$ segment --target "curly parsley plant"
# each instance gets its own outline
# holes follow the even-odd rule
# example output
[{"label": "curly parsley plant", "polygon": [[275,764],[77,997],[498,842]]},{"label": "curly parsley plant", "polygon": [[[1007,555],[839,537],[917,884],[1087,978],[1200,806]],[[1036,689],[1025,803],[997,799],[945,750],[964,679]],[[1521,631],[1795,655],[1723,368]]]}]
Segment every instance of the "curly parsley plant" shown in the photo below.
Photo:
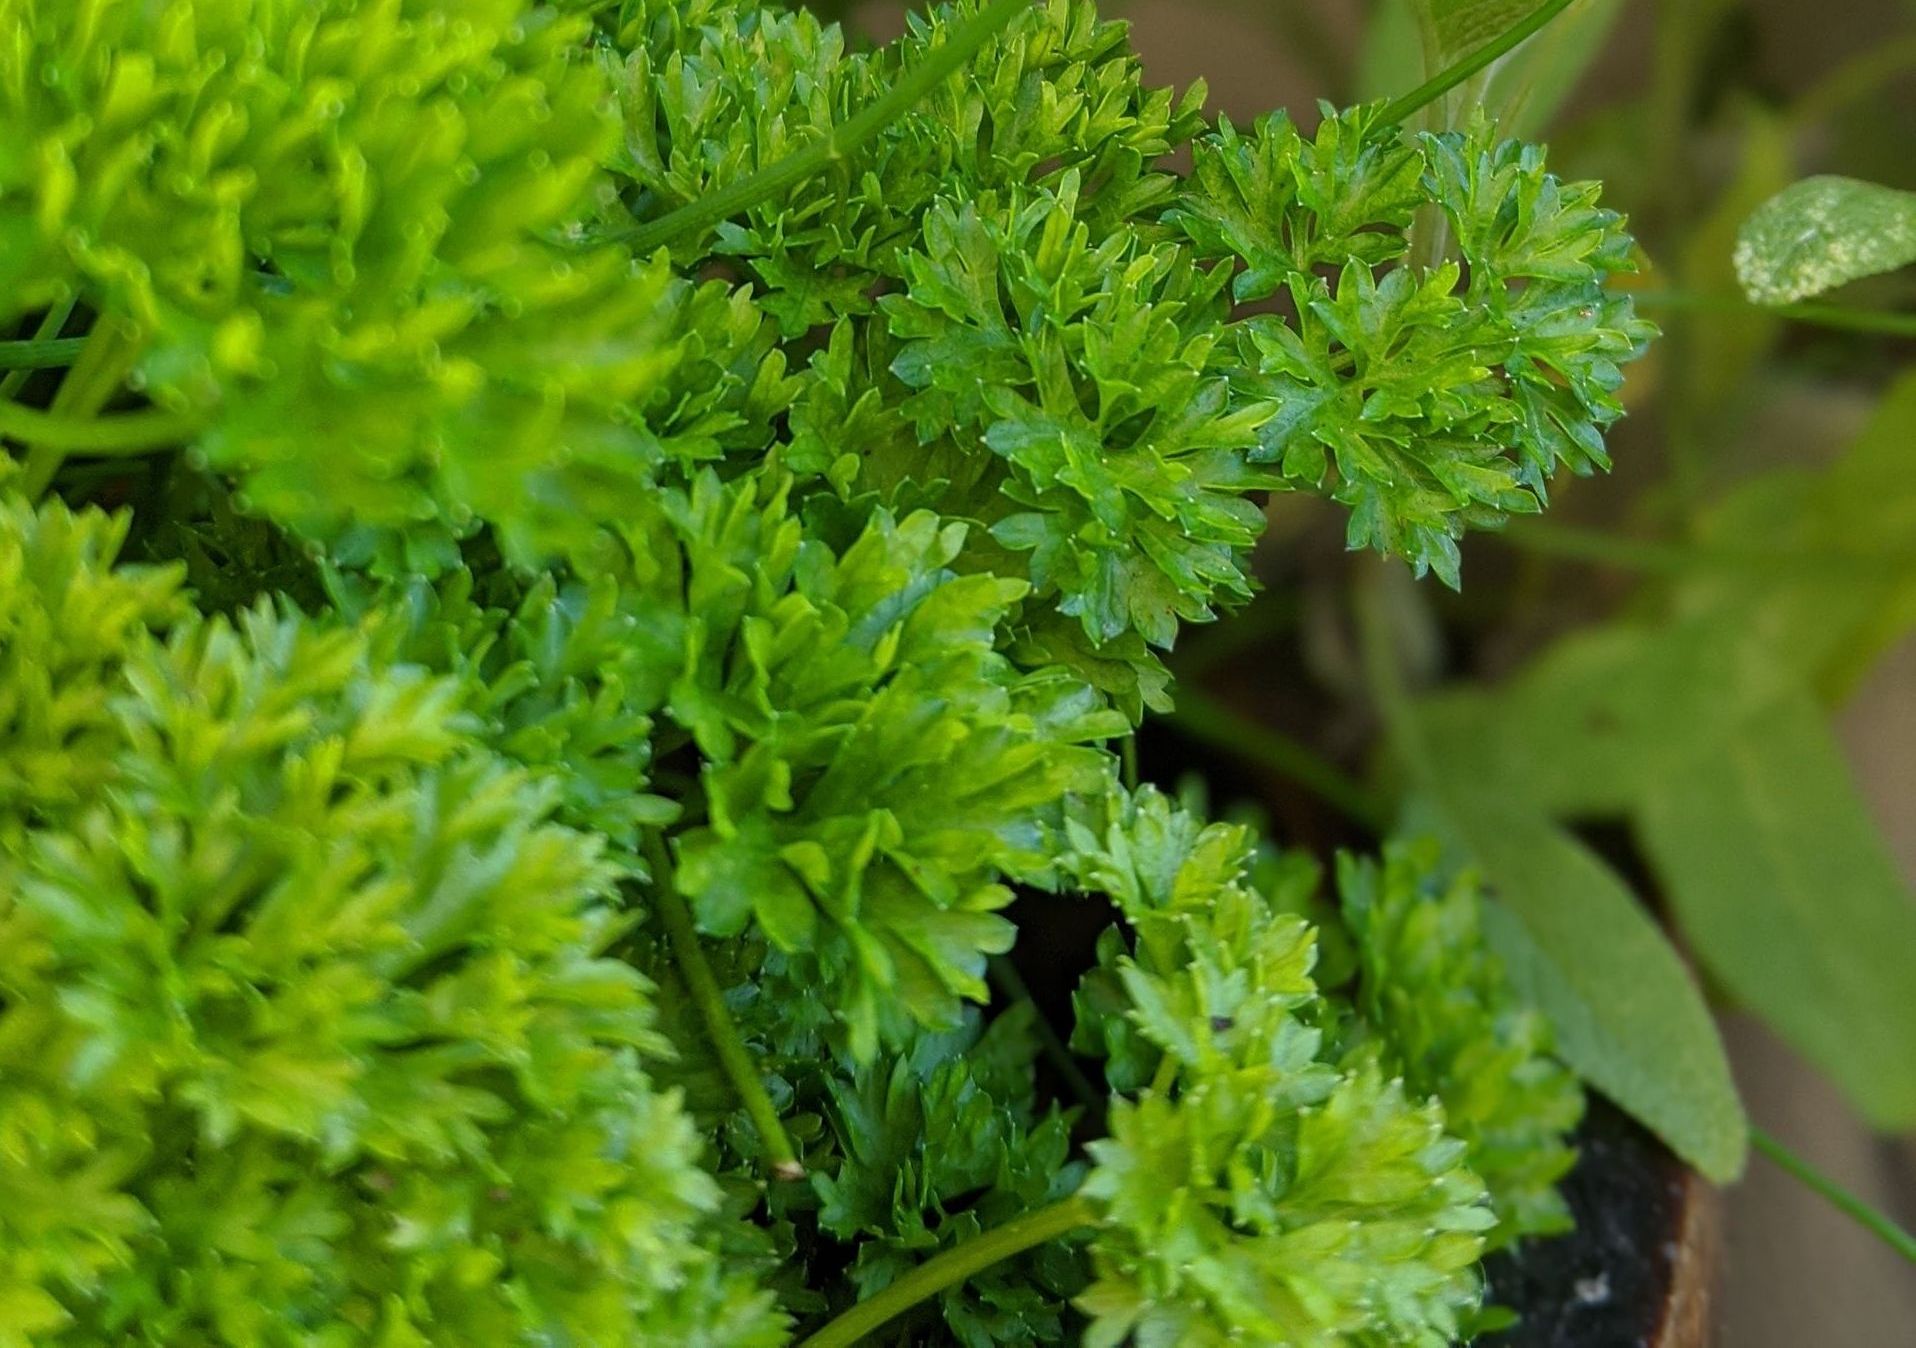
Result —
[{"label": "curly parsley plant", "polygon": [[[1604,283],[1631,263],[1621,220],[1487,123],[1426,135],[1375,106],[1235,126],[1142,81],[1124,31],[1083,0],[965,0],[915,14],[899,42],[869,49],[809,13],[736,0],[0,0],[0,434],[9,452],[0,498],[0,1344],[848,1344],[903,1314],[927,1342],[1443,1344],[1480,1323],[1484,1249],[1564,1226],[1555,1193],[1581,1097],[1483,945],[1473,890],[1417,845],[1339,866],[1342,914],[1316,897],[1309,863],[1121,778],[1120,744],[1174,694],[1163,658],[1182,630],[1244,603],[1268,493],[1312,492],[1347,511],[1349,538],[1458,583],[1460,536],[1541,507],[1553,472],[1602,468],[1620,373],[1651,332]],[[1008,910],[1020,890],[1099,897],[1116,915],[1078,989],[1070,1045],[986,973],[1020,936]],[[1449,255],[1417,261],[1421,222],[1440,217]]]}]

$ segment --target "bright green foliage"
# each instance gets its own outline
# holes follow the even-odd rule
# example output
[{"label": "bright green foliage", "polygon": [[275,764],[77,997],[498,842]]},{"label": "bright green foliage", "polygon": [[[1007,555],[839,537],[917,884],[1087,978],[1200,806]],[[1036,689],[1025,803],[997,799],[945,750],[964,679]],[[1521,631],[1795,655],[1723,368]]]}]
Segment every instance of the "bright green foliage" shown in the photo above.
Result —
[{"label": "bright green foliage", "polygon": [[[1327,117],[1308,141],[1283,113],[1267,116],[1244,138],[1226,123],[1198,144],[1195,173],[1174,217],[1203,254],[1241,259],[1233,290],[1241,301],[1282,293],[1298,317],[1255,316],[1241,323],[1243,392],[1278,409],[1261,427],[1258,458],[1277,462],[1287,478],[1325,492],[1350,507],[1349,543],[1395,552],[1457,584],[1457,540],[1466,526],[1491,526],[1544,504],[1547,478],[1560,463],[1580,473],[1607,466],[1601,432],[1621,414],[1619,364],[1639,354],[1653,329],[1603,286],[1610,275],[1633,267],[1619,216],[1596,207],[1596,183],[1563,184],[1545,171],[1539,148],[1496,141],[1489,126],[1406,141],[1362,110]],[[1413,212],[1426,202],[1442,209],[1463,262],[1424,268],[1405,262]]]},{"label": "bright green foliage", "polygon": [[1246,1337],[1270,1344],[1329,1345],[1352,1341],[1441,1344],[1452,1340],[1481,1295],[1475,1263],[1494,1217],[1438,1104],[1417,1105],[1367,1046],[1340,1053],[1302,1013],[1315,1001],[1312,931],[1243,883],[1252,843],[1245,830],[1196,821],[1147,788],[1100,837],[1081,829],[1077,839],[1085,872],[1120,905],[1136,943],[1101,972],[1123,988],[1124,1018],[1157,1061],[1150,1087],[1113,1107],[1110,1139],[1091,1144],[1095,1166],[1083,1190],[1106,1214],[1091,1249],[1097,1278],[1080,1303],[1095,1317],[1088,1343],[1227,1343]]},{"label": "bright green foliage", "polygon": [[[1169,90],[1145,88],[1121,24],[1105,21],[1086,0],[1050,0],[1017,19],[973,60],[965,77],[936,90],[856,156],[785,199],[767,202],[690,245],[750,266],[764,283],[764,305],[790,336],[840,317],[870,314],[875,280],[902,280],[901,253],[922,237],[924,213],[940,198],[1054,185],[1071,173],[1096,186],[1083,203],[1106,226],[1167,205],[1177,180],[1153,163],[1198,129],[1202,87],[1175,104]],[[877,98],[903,68],[912,66],[975,2],[912,15],[903,41],[875,52],[848,50],[840,32],[801,8],[788,12],[733,0],[614,0],[596,6],[613,41],[626,135],[616,167],[632,181],[626,199],[640,217],[653,216],[774,161]]]},{"label": "bright green foliage", "polygon": [[1421,844],[1387,847],[1381,863],[1345,858],[1338,868],[1343,911],[1359,954],[1357,1011],[1413,1094],[1441,1099],[1447,1131],[1467,1143],[1469,1165],[1485,1181],[1497,1218],[1492,1245],[1568,1229],[1569,1213],[1554,1187],[1575,1159],[1562,1140],[1582,1115],[1582,1095],[1573,1077],[1549,1056],[1552,1036],[1539,1013],[1519,1005],[1500,965],[1484,942],[1479,894],[1469,878],[1442,881],[1437,848]]},{"label": "bright green foliage", "polygon": [[[1239,131],[1142,79],[1124,31],[1082,0],[1032,5],[889,126],[707,228],[659,225],[849,123],[987,9],[971,0],[913,15],[900,43],[865,51],[811,14],[736,0],[0,0],[0,336],[83,334],[76,365],[0,391],[0,422],[39,506],[0,499],[0,1344],[774,1344],[1045,1208],[1097,1218],[940,1290],[927,1331],[978,1345],[1090,1341],[1439,1344],[1473,1323],[1486,1231],[1548,1226],[1564,1085],[1498,980],[1460,898],[1431,899],[1424,857],[1395,854],[1319,978],[1315,864],[1119,781],[1115,743],[1171,696],[1164,658],[1181,631],[1248,600],[1265,492],[1304,487],[1350,507],[1350,537],[1456,578],[1456,537],[1541,504],[1549,472],[1601,466],[1618,370],[1648,333],[1602,285],[1629,260],[1619,220],[1488,129],[1411,139],[1367,109]],[[1066,1108],[1030,1006],[981,1008],[1019,889],[1103,895],[1120,913],[1080,989],[1072,1044],[1105,1074]],[[1501,1093],[1466,1080],[1488,1061],[1523,1078]],[[133,522],[62,504],[130,499]]]},{"label": "bright green foliage", "polygon": [[158,7],[132,0],[0,4],[0,97],[10,132],[0,158],[0,317],[10,318],[73,293],[131,333],[119,373],[203,426],[193,442],[211,465],[237,474],[262,510],[392,568],[436,564],[476,514],[500,525],[515,550],[533,556],[563,543],[584,507],[633,500],[658,445],[620,410],[652,396],[676,358],[674,301],[685,289],[660,266],[637,268],[617,250],[579,251],[549,237],[588,214],[598,162],[614,144],[604,85],[576,50],[583,26],[514,0],[451,4],[441,0],[232,0]]},{"label": "bright green foliage", "polygon": [[924,441],[948,434],[979,439],[1007,465],[992,535],[1001,545],[1026,554],[1033,584],[1099,644],[1133,631],[1158,648],[1172,645],[1179,622],[1209,619],[1214,598],[1249,599],[1242,558],[1262,527],[1261,513],[1245,494],[1276,482],[1246,465],[1245,454],[1268,407],[1231,407],[1227,381],[1209,372],[1212,350],[1223,335],[1214,301],[1225,274],[1201,271],[1174,245],[1147,246],[1126,230],[1095,239],[1079,220],[1078,177],[1074,171],[1052,192],[934,207],[925,221],[925,254],[906,258],[907,292],[882,301],[892,334],[903,342],[890,368],[916,393],[902,407]]},{"label": "bright green foliage", "polygon": [[707,932],[735,936],[752,919],[777,947],[815,955],[862,1058],[876,1043],[881,994],[928,1025],[952,1020],[960,997],[982,998],[983,955],[1008,948],[1012,930],[996,913],[1011,897],[1002,876],[1044,882],[1050,873],[1048,822],[1060,816],[1064,792],[1099,789],[1107,771],[1102,754],[1074,747],[1122,728],[1082,684],[1052,671],[1022,675],[992,648],[995,630],[1021,583],[949,570],[965,529],[920,512],[898,523],[880,514],[841,556],[805,541],[780,492],[760,500],[726,491],[708,476],[685,498],[669,495],[659,531],[629,535],[635,579],[686,605],[678,615],[663,605],[641,614],[640,628],[679,647],[668,711],[700,750],[703,818],[677,837],[676,880]]},{"label": "bright green foliage", "polygon": [[10,493],[0,498],[0,849],[0,877],[6,876],[25,829],[45,819],[59,819],[91,798],[105,785],[117,736],[110,705],[117,692],[120,662],[142,632],[172,623],[187,611],[176,573],[157,569],[108,569],[123,544],[129,520],[92,511],[74,512],[57,503],[37,512]]},{"label": "bright green foliage", "polygon": [[[731,486],[706,473],[686,492],[663,490],[605,539],[592,582],[539,581],[520,599],[476,605],[469,575],[412,590],[402,647],[435,667],[467,673],[472,707],[496,748],[558,782],[566,821],[602,832],[631,855],[641,827],[673,823],[674,878],[705,931],[725,939],[753,927],[833,989],[837,1017],[862,1059],[872,1055],[886,1009],[931,1026],[955,1024],[960,998],[982,1000],[984,956],[1009,948],[1012,929],[997,913],[1012,897],[1003,880],[1054,884],[1051,845],[1068,792],[1101,790],[1111,769],[1094,743],[1125,728],[1089,688],[1062,671],[1021,672],[994,649],[998,627],[1023,582],[950,570],[967,530],[921,510],[899,522],[880,512],[840,554],[805,533],[778,478],[749,478]],[[696,751],[699,774],[671,799],[644,791],[655,755]]]},{"label": "bright green foliage", "polygon": [[[43,799],[13,858],[0,924],[0,1181],[7,1296],[46,1342],[407,1342],[461,1344],[560,1335],[605,1343],[680,1313],[699,1325],[725,1301],[750,1339],[776,1333],[764,1304],[703,1270],[689,1237],[717,1200],[687,1118],[649,1085],[638,1055],[660,1051],[641,978],[602,953],[621,928],[594,840],[547,822],[554,794],[470,739],[455,684],[410,666],[375,664],[364,633],[254,609],[239,621],[180,621],[163,643],[122,622],[118,650],[101,652],[97,631],[51,629],[44,570],[83,528],[94,538],[66,583],[83,601],[118,584],[126,616],[155,595],[155,576],[108,577],[113,525],[52,507],[38,517],[16,504],[6,511],[6,551],[30,560],[7,577],[7,608],[48,633],[53,667],[94,671],[107,705],[88,730],[105,783],[78,800]],[[672,1300],[688,1274],[715,1303]]]},{"label": "bright green foliage", "polygon": [[[1462,1165],[1463,1144],[1444,1135],[1440,1109],[1414,1106],[1372,1061],[1357,1059],[1319,1083],[1320,1093],[1285,1092],[1264,1108],[1249,1106],[1240,1093],[1254,1085],[1245,1077],[1188,1083],[1176,1100],[1153,1094],[1114,1109],[1111,1138],[1091,1145],[1096,1164],[1084,1190],[1107,1213],[1093,1249],[1098,1278],[1079,1301],[1095,1318],[1085,1343],[1222,1344],[1244,1341],[1323,1348],[1354,1342],[1438,1345],[1453,1342],[1481,1293],[1475,1267],[1491,1215],[1481,1204],[1482,1184]],[[1262,1063],[1262,1083],[1275,1086],[1291,1062]]]},{"label": "bright green foliage", "polygon": [[[1006,568],[993,545],[1021,553],[1035,592],[1081,632],[1032,613],[1022,658],[1067,662],[1131,709],[1163,703],[1164,677],[1148,648],[1249,594],[1245,555],[1261,524],[1246,495],[1290,480],[1351,506],[1350,542],[1397,552],[1455,582],[1460,532],[1539,508],[1552,469],[1602,467],[1601,430],[1619,415],[1617,365],[1637,354],[1650,332],[1602,282],[1629,265],[1629,240],[1588,184],[1562,185],[1543,171],[1539,150],[1496,144],[1489,130],[1408,142],[1365,110],[1328,118],[1308,141],[1280,114],[1244,139],[1226,123],[1197,139],[1195,172],[1182,185],[1148,163],[1196,132],[1192,106],[1140,91],[1118,27],[1095,23],[1088,6],[1059,1],[1021,17],[973,63],[975,82],[936,95],[815,183],[713,231],[704,255],[755,272],[764,304],[789,335],[833,324],[829,346],[798,379],[790,467],[825,474],[837,495],[923,503],[991,525],[970,541],[979,565]],[[891,54],[848,54],[816,20],[720,3],[680,16],[675,7],[628,3],[606,20],[623,45],[653,39],[623,66],[628,201],[645,217],[769,161],[882,90]],[[1428,201],[1449,213],[1470,273],[1368,272],[1403,255],[1414,208]],[[1233,319],[1225,286],[1241,301],[1286,291],[1300,316],[1296,327],[1270,316]],[[903,43],[905,52],[950,20],[940,14]],[[1335,287],[1312,271],[1357,263]]]}]

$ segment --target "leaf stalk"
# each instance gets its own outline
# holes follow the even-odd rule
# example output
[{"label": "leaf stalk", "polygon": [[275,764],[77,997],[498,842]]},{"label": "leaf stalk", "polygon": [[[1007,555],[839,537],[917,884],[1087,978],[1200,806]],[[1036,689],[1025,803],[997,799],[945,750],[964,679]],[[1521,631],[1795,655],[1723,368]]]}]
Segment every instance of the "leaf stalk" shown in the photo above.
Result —
[{"label": "leaf stalk", "polygon": [[761,1073],[725,1005],[721,989],[707,959],[688,906],[672,885],[662,843],[654,836],[647,843],[648,861],[653,872],[653,895],[677,963],[723,1070],[760,1137],[773,1177],[783,1180],[802,1180],[806,1170],[765,1088]]},{"label": "leaf stalk", "polygon": [[915,1305],[1008,1258],[1098,1221],[1098,1213],[1087,1198],[1074,1195],[970,1238],[932,1258],[870,1298],[844,1312],[800,1344],[798,1348],[848,1348]]},{"label": "leaf stalk", "polygon": [[1415,113],[1493,64],[1544,27],[1567,8],[1574,0],[1549,0],[1543,5],[1493,39],[1434,75],[1420,85],[1386,105],[1379,116],[1380,123],[1386,125],[1400,124]]},{"label": "leaf stalk", "polygon": [[1775,1137],[1752,1124],[1749,1136],[1755,1149],[1910,1263],[1916,1264],[1916,1236],[1904,1229],[1886,1214],[1873,1207],[1822,1172]]}]

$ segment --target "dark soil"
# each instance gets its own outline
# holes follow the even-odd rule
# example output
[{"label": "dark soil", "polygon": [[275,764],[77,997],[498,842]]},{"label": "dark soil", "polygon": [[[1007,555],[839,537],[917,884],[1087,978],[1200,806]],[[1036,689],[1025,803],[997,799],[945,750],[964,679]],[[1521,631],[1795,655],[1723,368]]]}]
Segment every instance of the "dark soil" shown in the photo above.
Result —
[{"label": "dark soil", "polygon": [[1577,1139],[1579,1162],[1562,1187],[1576,1218],[1576,1231],[1559,1238],[1533,1241],[1489,1261],[1493,1300],[1520,1312],[1521,1324],[1484,1342],[1497,1348],[1648,1348],[1657,1343],[1677,1270],[1687,1185],[1683,1166],[1641,1127],[1595,1094]]}]

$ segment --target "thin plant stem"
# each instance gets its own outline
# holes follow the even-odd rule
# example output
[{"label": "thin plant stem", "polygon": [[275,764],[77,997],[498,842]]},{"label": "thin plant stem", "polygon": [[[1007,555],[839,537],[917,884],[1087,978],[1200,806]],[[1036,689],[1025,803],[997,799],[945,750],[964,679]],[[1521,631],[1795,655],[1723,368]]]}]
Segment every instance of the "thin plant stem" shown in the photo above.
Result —
[{"label": "thin plant stem", "polygon": [[68,416],[11,403],[0,404],[0,435],[60,452],[108,456],[144,454],[190,437],[197,425],[193,417],[156,408],[97,417]]},{"label": "thin plant stem", "polygon": [[1217,700],[1192,688],[1179,690],[1176,707],[1163,718],[1198,741],[1264,767],[1300,785],[1370,831],[1381,834],[1388,822],[1383,804],[1356,779],[1308,747],[1272,729],[1238,716]]},{"label": "thin plant stem", "polygon": [[1626,537],[1597,530],[1539,520],[1512,522],[1499,536],[1510,545],[1530,554],[1598,564],[1628,571],[1659,573],[1681,573],[1703,568],[1715,560],[1683,545]]},{"label": "thin plant stem", "polygon": [[1907,35],[1870,48],[1826,75],[1797,98],[1789,111],[1790,120],[1798,127],[1805,129],[1817,125],[1916,67],[1916,35]]},{"label": "thin plant stem", "polygon": [[955,72],[1020,12],[1030,6],[1032,0],[995,0],[952,32],[946,41],[895,82],[889,91],[852,117],[828,130],[817,140],[720,189],[693,200],[654,221],[638,224],[614,237],[621,238],[637,253],[646,254],[687,234],[738,215],[763,202],[777,198],[830,165],[844,160],[850,152],[909,110],[913,105]]},{"label": "thin plant stem", "polygon": [[844,1312],[800,1344],[798,1348],[848,1348],[923,1301],[1008,1258],[1098,1221],[1098,1213],[1086,1198],[1074,1196],[1033,1211],[966,1240],[918,1266],[870,1298]]},{"label": "thin plant stem", "polygon": [[37,338],[0,342],[0,369],[12,372],[64,367],[72,364],[85,345],[85,338]]},{"label": "thin plant stem", "polygon": [[1104,1110],[1104,1102],[1095,1086],[1071,1053],[1064,1039],[1040,1011],[1028,987],[1014,964],[1005,956],[995,956],[988,963],[988,974],[1007,999],[1030,1007],[1034,1032],[1045,1055],[1063,1078],[1071,1092],[1089,1112],[1101,1116]]},{"label": "thin plant stem", "polygon": [[[192,425],[177,414],[157,409],[102,418],[96,416],[121,385],[137,359],[142,337],[137,325],[103,315],[97,320],[45,413],[8,403],[0,409],[14,424],[0,423],[0,433],[20,440],[28,447],[21,488],[31,500],[47,491],[69,452],[103,455],[146,453],[190,436]],[[22,422],[33,428],[22,432]]]},{"label": "thin plant stem", "polygon": [[1382,125],[1401,124],[1411,116],[1502,58],[1568,8],[1574,0],[1549,0],[1543,5],[1490,41],[1437,73],[1420,85],[1386,105],[1378,117]]},{"label": "thin plant stem", "polygon": [[1380,562],[1354,587],[1354,598],[1361,660],[1369,690],[1389,739],[1395,744],[1415,779],[1427,783],[1435,778],[1435,761],[1424,735],[1407,686],[1385,606],[1383,587],[1387,577]]},{"label": "thin plant stem", "polygon": [[1916,1264],[1916,1237],[1888,1216],[1846,1189],[1764,1130],[1751,1126],[1750,1133],[1752,1145],[1763,1155],[1909,1262]]},{"label": "thin plant stem", "polygon": [[1136,792],[1140,783],[1140,771],[1139,756],[1135,733],[1124,737],[1120,744],[1121,765],[1123,781],[1127,790]]},{"label": "thin plant stem", "polygon": [[1801,578],[1812,574],[1839,578],[1849,575],[1875,573],[1916,562],[1916,549],[1845,551],[1835,546],[1798,547],[1786,544],[1745,547],[1639,539],[1533,517],[1511,523],[1498,537],[1527,553],[1609,566],[1623,570],[1671,575],[1726,570]]},{"label": "thin plant stem", "polygon": [[1731,314],[1740,313],[1761,314],[1792,321],[1835,329],[1895,336],[1916,337],[1916,314],[1858,309],[1827,304],[1801,303],[1773,306],[1758,305],[1735,294],[1702,294],[1673,290],[1633,292],[1632,298],[1642,308]]},{"label": "thin plant stem", "polygon": [[[50,306],[39,323],[32,338],[36,343],[56,339],[75,309],[77,297],[69,297]],[[15,367],[0,380],[0,401],[11,400],[33,372],[30,367]]]},{"label": "thin plant stem", "polygon": [[776,1179],[801,1180],[806,1172],[766,1090],[757,1065],[732,1020],[685,901],[671,885],[663,844],[654,836],[648,837],[646,851],[654,877],[652,892],[677,963],[722,1068],[757,1131]]}]

